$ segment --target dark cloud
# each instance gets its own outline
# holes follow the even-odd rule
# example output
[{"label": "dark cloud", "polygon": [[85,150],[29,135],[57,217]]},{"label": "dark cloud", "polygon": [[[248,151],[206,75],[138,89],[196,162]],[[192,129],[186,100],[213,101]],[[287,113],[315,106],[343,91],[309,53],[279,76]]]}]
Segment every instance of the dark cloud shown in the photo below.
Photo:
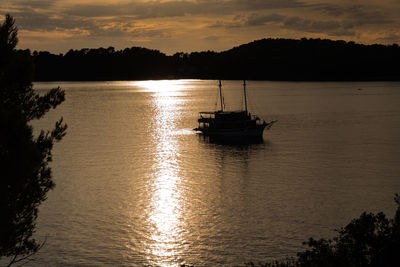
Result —
[{"label": "dark cloud", "polygon": [[[260,12],[254,13],[246,17],[242,16],[240,19],[230,20],[219,20],[210,27],[229,28],[233,28],[262,26],[268,24],[272,24],[281,29],[287,29],[299,32],[310,33],[316,34],[317,33],[333,36],[339,36],[354,37],[358,33],[362,32],[364,27],[392,27],[399,24],[398,19],[390,16],[388,10],[384,10],[378,7],[374,7],[363,5],[351,5],[345,6],[334,4],[324,4],[304,5],[299,2],[292,2],[293,6],[297,5],[304,8],[303,11],[310,15],[306,17],[292,16],[290,11],[281,10],[280,14],[276,13],[265,14],[266,12]],[[262,7],[261,3],[257,1],[248,1],[249,5],[255,7],[255,6]]]},{"label": "dark cloud", "polygon": [[335,4],[317,4],[314,8],[317,12],[322,11],[322,12],[331,16],[341,16],[346,12],[346,8],[343,7]]},{"label": "dark cloud", "polygon": [[89,4],[76,5],[70,8],[66,11],[67,14],[75,16],[95,17],[129,15],[138,18],[148,18],[169,17],[173,17],[189,15],[216,14],[232,14],[236,12],[242,12],[258,10],[285,8],[293,8],[305,6],[303,3],[296,0],[233,0],[229,1],[217,0],[200,0],[196,2],[188,1],[176,1],[162,2],[158,1],[144,2],[131,1],[133,2],[126,4],[93,5]]},{"label": "dark cloud", "polygon": [[299,31],[313,33],[320,33],[327,34],[333,36],[354,36],[356,32],[349,30],[352,28],[350,24],[344,23],[340,21],[330,20],[315,20],[305,19],[298,17],[290,17],[285,20],[282,27],[286,28]]},{"label": "dark cloud", "polygon": [[10,3],[14,6],[18,6],[26,8],[40,8],[44,9],[45,8],[49,8],[53,6],[59,0],[15,0],[11,1],[4,1]]},{"label": "dark cloud", "polygon": [[252,27],[265,25],[272,22],[273,24],[281,29],[286,29],[308,33],[319,33],[334,36],[355,36],[354,26],[351,23],[333,20],[316,20],[306,19],[295,16],[286,16],[274,13],[269,15],[253,14],[247,17],[241,16],[229,21],[217,21],[209,27],[216,28],[231,28]]},{"label": "dark cloud", "polygon": [[292,29],[305,31],[312,32],[324,32],[338,29],[342,27],[341,23],[337,21],[320,21],[305,19],[303,19],[299,17],[290,17],[284,21],[284,26]]},{"label": "dark cloud", "polygon": [[395,18],[390,16],[387,11],[380,10],[382,8],[362,5],[341,6],[333,4],[324,4],[316,7],[315,6],[315,10],[320,11],[331,16],[342,18],[352,22],[354,26],[375,25],[384,25],[391,24],[395,22]]},{"label": "dark cloud", "polygon": [[389,44],[400,44],[400,33],[393,33],[389,34],[384,37],[378,38],[377,41]]},{"label": "dark cloud", "polygon": [[170,2],[164,3],[152,2],[148,4],[146,3],[138,3],[134,2],[129,4],[119,4],[99,5],[83,4],[74,6],[65,11],[64,13],[72,16],[89,17],[107,17],[124,15],[127,16],[127,15],[136,18],[145,18],[168,17],[183,16],[189,11],[193,12],[194,3],[184,2]]},{"label": "dark cloud", "polygon": [[46,13],[38,12],[32,9],[27,9],[23,11],[17,11],[12,14],[16,19],[20,29],[26,30],[37,31],[52,31],[58,29],[70,29],[79,28],[83,30],[94,26],[94,22],[83,19],[75,19],[67,17],[57,17],[55,18],[50,15]]},{"label": "dark cloud", "polygon": [[248,17],[245,22],[245,25],[248,26],[256,26],[265,25],[266,23],[273,22],[282,22],[285,18],[285,16],[281,16],[283,15],[272,13],[274,14],[263,15],[257,14],[253,14]]},{"label": "dark cloud", "polygon": [[226,21],[218,20],[213,24],[207,26],[210,28],[240,28],[244,26],[243,22],[241,21]]},{"label": "dark cloud", "polygon": [[252,15],[246,16],[240,15],[242,16],[235,16],[233,20],[224,21],[220,20],[218,20],[213,24],[209,25],[209,27],[214,28],[238,28],[247,27],[260,26],[264,25],[268,23],[277,23],[282,22],[285,20],[285,16],[278,14],[274,13],[265,15],[253,13]]},{"label": "dark cloud", "polygon": [[221,39],[221,37],[213,35],[212,36],[208,36],[204,38],[204,40],[211,41],[216,41],[220,39]]},{"label": "dark cloud", "polygon": [[111,4],[112,5],[99,5],[89,4],[91,5],[83,4],[79,4],[81,5],[76,5],[70,8],[69,8],[65,11],[62,13],[69,15],[83,17],[99,17],[114,16],[123,15],[130,12],[124,9],[123,6]]},{"label": "dark cloud", "polygon": [[15,17],[21,30],[40,31],[48,32],[51,31],[66,31],[78,35],[84,35],[90,37],[121,37],[125,36],[144,37],[161,37],[165,38],[170,35],[162,30],[136,28],[134,23],[130,21],[126,21],[122,18],[118,19],[114,19],[111,21],[98,21],[77,17],[66,16],[62,17],[53,17],[50,15],[36,11],[32,9],[27,9],[24,11],[15,12]]},{"label": "dark cloud", "polygon": [[308,6],[303,2],[302,2],[295,0],[234,0],[227,2],[234,5],[239,8],[240,7],[244,10],[252,10],[273,9],[294,8],[303,7]]}]

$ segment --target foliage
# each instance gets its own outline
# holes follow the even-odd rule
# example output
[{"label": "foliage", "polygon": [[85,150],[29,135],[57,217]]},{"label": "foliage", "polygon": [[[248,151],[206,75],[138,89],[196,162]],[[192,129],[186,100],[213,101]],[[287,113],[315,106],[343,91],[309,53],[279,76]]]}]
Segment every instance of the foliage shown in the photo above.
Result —
[{"label": "foliage", "polygon": [[297,254],[297,259],[280,260],[269,262],[255,264],[251,262],[244,265],[248,267],[258,266],[261,267],[395,267],[399,266],[400,260],[400,197],[397,193],[394,198],[398,207],[393,219],[388,219],[382,212],[377,214],[367,213],[364,212],[359,218],[353,220],[346,226],[338,231],[338,235],[332,239],[322,239],[316,240],[311,238],[303,244],[308,245],[308,249]]},{"label": "foliage", "polygon": [[307,243],[310,249],[303,252],[298,253],[298,260],[299,266],[347,266],[351,267],[372,266],[380,267],[391,266],[396,267],[400,262],[400,197],[396,193],[395,200],[398,206],[394,219],[387,219],[383,213],[374,214],[365,212],[358,218],[353,220],[345,227],[338,231],[338,236],[331,240],[322,239],[318,240],[311,238]]},{"label": "foliage", "polygon": [[33,68],[30,51],[17,51],[15,48],[18,42],[15,21],[10,15],[6,15],[4,22],[0,26],[0,169],[1,173],[0,180],[0,211],[1,215],[0,240],[0,258],[5,257],[10,259],[10,265],[32,255],[40,248],[40,244],[32,237],[35,229],[38,212],[38,207],[46,198],[47,192],[54,187],[49,164],[52,160],[51,152],[54,142],[60,141],[65,135],[67,126],[63,123],[62,118],[56,123],[54,129],[46,132],[42,130],[38,136],[34,138],[32,127],[28,123],[34,119],[40,119],[51,109],[55,108],[65,100],[65,93],[58,87],[40,96],[34,89],[32,84]]}]

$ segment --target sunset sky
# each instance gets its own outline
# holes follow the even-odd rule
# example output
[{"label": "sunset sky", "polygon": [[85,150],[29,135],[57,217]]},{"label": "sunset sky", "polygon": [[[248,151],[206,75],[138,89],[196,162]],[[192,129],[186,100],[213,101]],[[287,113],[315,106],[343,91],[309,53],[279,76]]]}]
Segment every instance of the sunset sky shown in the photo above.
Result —
[{"label": "sunset sky", "polygon": [[2,14],[10,13],[16,20],[19,31],[19,48],[28,48],[32,50],[45,50],[55,53],[66,53],[69,49],[92,48],[113,46],[118,49],[135,46],[140,46],[159,50],[170,55],[180,51],[186,52],[208,50],[220,51],[261,38],[320,38],[339,39],[364,43],[382,43],[387,44],[400,43],[400,0],[394,0],[188,0],[121,0],[0,0],[0,10]]}]

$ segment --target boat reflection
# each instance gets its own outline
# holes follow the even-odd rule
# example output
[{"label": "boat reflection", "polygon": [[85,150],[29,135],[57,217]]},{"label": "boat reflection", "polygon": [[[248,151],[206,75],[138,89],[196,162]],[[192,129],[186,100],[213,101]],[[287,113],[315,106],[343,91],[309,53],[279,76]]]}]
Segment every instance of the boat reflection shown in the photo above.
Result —
[{"label": "boat reflection", "polygon": [[236,146],[240,147],[249,145],[258,144],[264,144],[265,142],[262,137],[249,137],[245,138],[241,137],[228,137],[224,136],[224,137],[215,136],[211,136],[202,134],[198,134],[199,141],[204,143],[217,144],[236,147],[234,146]]}]

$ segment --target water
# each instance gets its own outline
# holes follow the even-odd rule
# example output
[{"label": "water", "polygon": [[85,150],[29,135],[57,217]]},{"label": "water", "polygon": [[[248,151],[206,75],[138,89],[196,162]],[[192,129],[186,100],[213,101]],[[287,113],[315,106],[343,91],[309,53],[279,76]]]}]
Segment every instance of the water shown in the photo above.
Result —
[{"label": "water", "polygon": [[[66,92],[67,100],[43,120],[34,123],[36,129],[49,128],[62,115],[69,126],[67,137],[54,147],[53,175],[57,185],[40,208],[37,237],[46,243],[30,266],[133,266],[137,265],[176,266],[182,264],[193,264],[197,266],[236,265],[292,256],[304,248],[301,243],[309,237],[332,237],[337,229],[365,211],[382,211],[393,217],[395,206],[393,198],[395,192],[400,192],[400,83],[330,83],[248,82],[249,110],[267,120],[277,119],[278,123],[264,133],[264,142],[260,144],[229,145],[210,142],[193,133],[199,111],[214,110],[218,89],[216,81],[184,80],[167,81],[59,83],[35,83],[35,89],[44,90],[60,85]],[[240,80],[223,82],[227,109],[240,109],[242,101]]]}]

